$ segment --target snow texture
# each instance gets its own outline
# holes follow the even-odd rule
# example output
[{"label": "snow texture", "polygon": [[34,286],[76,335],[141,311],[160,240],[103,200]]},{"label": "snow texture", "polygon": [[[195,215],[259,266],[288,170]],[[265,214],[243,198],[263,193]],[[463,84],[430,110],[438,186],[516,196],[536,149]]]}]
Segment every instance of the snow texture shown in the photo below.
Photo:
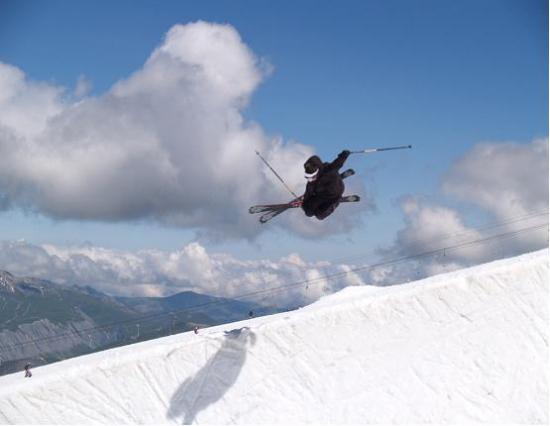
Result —
[{"label": "snow texture", "polygon": [[171,424],[194,423],[200,424],[377,423],[454,423],[475,422],[548,424],[548,320],[549,272],[548,249],[540,251],[393,287],[351,287],[297,311],[258,318],[203,330],[197,335],[191,332],[89,355],[34,369],[32,378],[24,379],[24,372],[0,377],[0,423],[17,424]]}]

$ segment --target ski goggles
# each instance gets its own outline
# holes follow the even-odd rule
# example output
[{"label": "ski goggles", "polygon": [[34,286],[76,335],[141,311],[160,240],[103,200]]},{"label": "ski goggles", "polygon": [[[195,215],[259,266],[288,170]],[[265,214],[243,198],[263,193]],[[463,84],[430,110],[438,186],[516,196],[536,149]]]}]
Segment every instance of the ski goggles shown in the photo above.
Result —
[{"label": "ski goggles", "polygon": [[305,173],[304,177],[306,178],[308,182],[312,182],[315,181],[319,172],[319,169],[318,169],[311,173]]}]

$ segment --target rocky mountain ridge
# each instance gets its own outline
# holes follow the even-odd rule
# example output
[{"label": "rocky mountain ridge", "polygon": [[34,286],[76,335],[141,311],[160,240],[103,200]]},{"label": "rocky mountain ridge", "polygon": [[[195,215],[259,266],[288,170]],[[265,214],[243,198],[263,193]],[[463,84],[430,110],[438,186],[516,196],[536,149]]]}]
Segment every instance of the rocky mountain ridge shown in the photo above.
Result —
[{"label": "rocky mountain ridge", "polygon": [[0,375],[20,370],[28,362],[36,366],[113,347],[191,330],[196,326],[204,327],[245,318],[252,311],[262,309],[256,304],[214,297],[192,292],[183,292],[167,297],[113,297],[89,287],[68,286],[41,279],[16,277],[7,271],[0,271]]}]

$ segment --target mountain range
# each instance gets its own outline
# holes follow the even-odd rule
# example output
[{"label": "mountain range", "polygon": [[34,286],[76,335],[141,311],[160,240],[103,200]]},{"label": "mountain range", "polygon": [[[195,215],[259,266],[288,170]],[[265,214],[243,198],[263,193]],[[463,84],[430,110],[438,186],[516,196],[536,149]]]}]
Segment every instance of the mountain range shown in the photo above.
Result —
[{"label": "mountain range", "polygon": [[240,320],[259,313],[274,313],[275,309],[248,302],[210,296],[189,291],[182,292],[166,297],[114,297],[88,287],[62,285],[46,280],[31,278],[17,277],[6,271],[0,271],[0,375],[22,370],[27,363],[37,366],[113,347],[151,339],[209,326]]}]

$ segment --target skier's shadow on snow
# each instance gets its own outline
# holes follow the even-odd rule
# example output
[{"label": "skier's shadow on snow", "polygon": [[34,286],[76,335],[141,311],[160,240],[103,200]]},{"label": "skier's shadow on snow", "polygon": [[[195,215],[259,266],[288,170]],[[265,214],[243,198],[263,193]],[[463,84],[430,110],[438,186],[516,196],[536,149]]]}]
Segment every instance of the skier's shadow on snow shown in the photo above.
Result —
[{"label": "skier's shadow on snow", "polygon": [[167,418],[174,419],[184,416],[183,424],[192,424],[198,413],[217,401],[227,392],[236,381],[245,362],[247,353],[247,345],[255,345],[256,335],[247,327],[225,332],[225,340],[217,352],[212,356],[195,376],[186,380],[172,396],[167,414]]}]

